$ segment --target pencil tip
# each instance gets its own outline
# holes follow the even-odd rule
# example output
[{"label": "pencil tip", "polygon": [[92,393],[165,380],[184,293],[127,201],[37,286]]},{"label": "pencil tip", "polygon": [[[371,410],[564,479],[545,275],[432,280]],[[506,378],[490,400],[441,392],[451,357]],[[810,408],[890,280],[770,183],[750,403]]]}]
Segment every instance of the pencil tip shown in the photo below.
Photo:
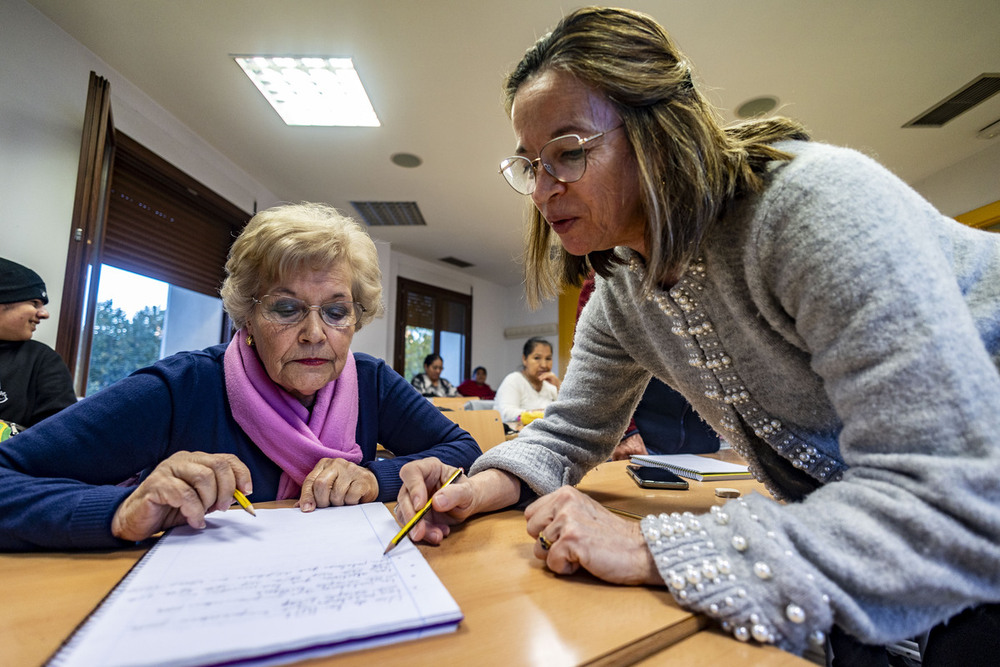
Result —
[{"label": "pencil tip", "polygon": [[383,556],[387,554],[392,550],[395,545],[396,544],[390,541],[383,553]]}]

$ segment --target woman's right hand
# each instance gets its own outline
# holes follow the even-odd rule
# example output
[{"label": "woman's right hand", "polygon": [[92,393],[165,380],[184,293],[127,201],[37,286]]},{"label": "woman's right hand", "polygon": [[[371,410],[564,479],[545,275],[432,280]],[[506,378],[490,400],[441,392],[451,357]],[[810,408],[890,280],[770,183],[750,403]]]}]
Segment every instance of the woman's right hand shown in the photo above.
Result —
[{"label": "woman's right hand", "polygon": [[547,371],[542,373],[537,377],[544,382],[548,382],[554,385],[558,390],[561,386],[561,379],[556,375],[550,371]]},{"label": "woman's right hand", "polygon": [[123,540],[138,541],[145,539],[162,530],[185,523],[199,530],[205,527],[205,515],[215,510],[224,511],[233,504],[233,491],[237,488],[247,495],[253,492],[249,469],[234,455],[182,451],[172,455],[160,463],[152,472],[118,508],[112,520],[111,530],[114,536]]},{"label": "woman's right hand", "polygon": [[432,544],[440,544],[450,532],[452,526],[462,522],[471,515],[505,507],[516,503],[520,494],[520,483],[517,478],[502,471],[493,469],[484,471],[472,477],[461,475],[448,487],[441,489],[442,484],[456,469],[433,457],[408,462],[399,470],[402,483],[394,513],[399,525],[405,525],[426,503],[428,498],[433,496],[432,508],[410,531],[409,536],[414,541],[422,541]]}]

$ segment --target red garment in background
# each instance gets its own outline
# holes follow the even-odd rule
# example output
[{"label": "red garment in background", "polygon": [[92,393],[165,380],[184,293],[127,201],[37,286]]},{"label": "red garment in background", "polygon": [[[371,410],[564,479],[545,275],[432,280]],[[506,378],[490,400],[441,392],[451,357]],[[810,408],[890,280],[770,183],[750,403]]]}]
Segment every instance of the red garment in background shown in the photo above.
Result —
[{"label": "red garment in background", "polygon": [[492,400],[495,396],[495,391],[491,389],[487,383],[481,385],[470,379],[463,382],[456,388],[457,392],[463,396],[474,397],[486,400]]}]

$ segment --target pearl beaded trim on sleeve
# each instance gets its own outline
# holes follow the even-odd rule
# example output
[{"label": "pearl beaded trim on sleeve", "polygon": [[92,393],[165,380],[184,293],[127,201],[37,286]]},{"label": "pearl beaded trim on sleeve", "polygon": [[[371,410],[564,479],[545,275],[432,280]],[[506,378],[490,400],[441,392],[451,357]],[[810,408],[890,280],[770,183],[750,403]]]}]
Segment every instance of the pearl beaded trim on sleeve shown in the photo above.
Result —
[{"label": "pearl beaded trim on sleeve", "polygon": [[[769,414],[757,403],[735,369],[732,357],[724,348],[722,340],[701,302],[707,279],[707,266],[704,258],[698,257],[687,269],[679,281],[666,292],[655,290],[646,295],[646,300],[655,304],[671,322],[671,332],[683,338],[689,366],[701,370],[700,377],[704,385],[704,396],[719,403],[724,414],[719,426],[737,435],[746,427],[755,436],[763,440],[796,468],[824,483],[840,479],[847,467],[844,463],[826,455],[785,428],[780,420]],[[772,495],[780,499],[784,497],[760,467],[757,458],[742,437],[733,437],[728,439],[738,454],[745,459],[754,478],[765,484]],[[644,280],[645,268],[641,260],[634,254],[629,258],[628,267],[638,280]]]},{"label": "pearl beaded trim on sleeve", "polygon": [[[689,512],[679,513],[675,512],[670,514],[648,515],[640,522],[642,533],[653,552],[658,553],[657,564],[669,589],[680,602],[686,603],[695,595],[702,596],[713,586],[731,588],[732,594],[725,594],[720,602],[711,602],[703,611],[720,620],[723,629],[739,640],[771,644],[779,643],[776,624],[767,619],[748,596],[746,588],[740,586],[731,561],[723,552],[718,552],[702,522],[705,517],[698,517]],[[784,606],[784,615],[788,622],[798,626],[807,623],[807,613],[801,605],[789,600]],[[769,563],[758,559],[752,563],[751,571],[761,582],[771,581],[775,575]],[[737,557],[746,557],[751,543],[744,535],[736,534],[731,537],[730,546]],[[723,526],[730,524],[730,515],[724,507],[713,506],[709,515],[716,524]],[[809,633],[808,641],[817,646],[825,643],[825,632],[816,628]],[[689,560],[687,564],[670,567],[671,561]],[[667,554],[665,547],[676,546],[672,556]],[[824,595],[822,600],[827,604],[830,598]],[[745,501],[735,501],[745,508]]]}]

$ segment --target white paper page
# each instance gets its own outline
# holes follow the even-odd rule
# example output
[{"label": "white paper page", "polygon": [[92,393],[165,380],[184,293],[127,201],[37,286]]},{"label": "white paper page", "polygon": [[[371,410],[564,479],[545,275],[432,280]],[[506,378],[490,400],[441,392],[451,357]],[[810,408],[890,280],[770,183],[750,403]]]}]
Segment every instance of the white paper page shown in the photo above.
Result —
[{"label": "white paper page", "polygon": [[307,514],[295,509],[257,510],[257,518],[237,509],[208,515],[206,530],[177,527],[162,539],[53,662],[57,665],[199,665],[374,636],[400,630],[413,630],[460,619],[462,613],[417,549],[406,539],[385,557],[381,552],[399,528],[384,504],[371,504],[323,509]]}]

